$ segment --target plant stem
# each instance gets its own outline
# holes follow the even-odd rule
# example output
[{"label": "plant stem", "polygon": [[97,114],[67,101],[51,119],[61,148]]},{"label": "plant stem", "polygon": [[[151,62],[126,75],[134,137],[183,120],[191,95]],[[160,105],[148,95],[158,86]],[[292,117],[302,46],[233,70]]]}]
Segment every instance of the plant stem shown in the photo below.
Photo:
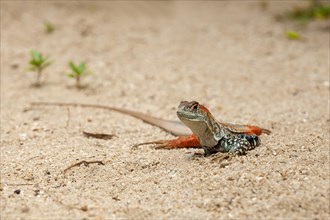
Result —
[{"label": "plant stem", "polygon": [[40,86],[41,84],[41,72],[42,72],[41,68],[37,68],[37,77],[36,86]]},{"label": "plant stem", "polygon": [[80,78],[79,74],[76,78],[76,87],[79,88],[80,88]]}]

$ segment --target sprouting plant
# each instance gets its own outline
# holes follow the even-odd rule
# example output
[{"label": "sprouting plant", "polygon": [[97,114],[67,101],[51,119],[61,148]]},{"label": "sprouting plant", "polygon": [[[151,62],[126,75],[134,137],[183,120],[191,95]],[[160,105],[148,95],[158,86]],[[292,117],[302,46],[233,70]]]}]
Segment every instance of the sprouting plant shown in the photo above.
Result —
[{"label": "sprouting plant", "polygon": [[50,34],[51,33],[55,30],[55,26],[50,22],[49,21],[45,21],[44,24],[44,26],[45,32]]},{"label": "sprouting plant", "polygon": [[53,61],[50,61],[48,56],[46,57],[44,57],[41,53],[37,52],[39,51],[31,50],[31,57],[29,70],[31,71],[35,71],[37,75],[35,86],[40,86],[41,84],[41,76],[44,69],[49,66],[52,62]]},{"label": "sprouting plant", "polygon": [[78,88],[82,88],[80,83],[81,79],[81,77],[92,73],[86,69],[86,66],[84,62],[83,62],[78,65],[76,65],[71,61],[70,63],[69,61],[69,66],[72,71],[71,73],[67,73],[67,76],[76,80],[76,87]]},{"label": "sprouting plant", "polygon": [[307,8],[299,8],[293,11],[288,14],[288,17],[302,22],[308,21],[316,18],[325,19],[323,18],[329,17],[330,11],[330,5],[313,5]]},{"label": "sprouting plant", "polygon": [[312,0],[311,2],[310,0],[310,5],[307,7],[302,7],[296,8],[290,11],[289,11],[277,16],[278,19],[282,20],[289,19],[299,21],[302,23],[305,23],[314,19],[325,19],[329,17],[330,15],[330,4],[326,4],[321,2],[321,1],[316,0]]}]

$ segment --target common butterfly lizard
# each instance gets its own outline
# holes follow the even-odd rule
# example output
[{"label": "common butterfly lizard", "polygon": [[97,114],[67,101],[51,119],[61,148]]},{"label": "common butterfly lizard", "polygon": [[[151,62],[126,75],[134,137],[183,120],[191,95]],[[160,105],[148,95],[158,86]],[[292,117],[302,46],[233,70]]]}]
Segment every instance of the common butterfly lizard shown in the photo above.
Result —
[{"label": "common butterfly lizard", "polygon": [[178,107],[177,114],[178,117],[182,123],[175,121],[171,121],[158,118],[145,114],[129,110],[113,107],[100,105],[71,103],[58,103],[36,102],[31,105],[48,105],[71,106],[89,107],[96,108],[101,108],[119,112],[125,114],[138,118],[148,123],[156,126],[175,135],[180,136],[175,139],[171,140],[153,141],[139,144],[134,146],[137,146],[147,144],[156,144],[157,149],[194,148],[204,148],[204,155],[207,156],[219,152],[223,153],[242,154],[260,145],[260,140],[259,135],[264,134],[270,134],[271,131],[257,126],[232,124],[217,121],[206,107],[195,101],[190,102],[186,101],[182,101]]}]

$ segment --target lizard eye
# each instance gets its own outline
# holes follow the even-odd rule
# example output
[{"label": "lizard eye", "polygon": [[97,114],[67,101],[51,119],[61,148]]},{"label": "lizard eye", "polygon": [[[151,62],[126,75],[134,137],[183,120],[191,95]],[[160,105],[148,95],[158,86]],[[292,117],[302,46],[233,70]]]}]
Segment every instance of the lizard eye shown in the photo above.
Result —
[{"label": "lizard eye", "polygon": [[198,107],[198,104],[197,103],[193,105],[192,108],[194,111],[197,111]]}]

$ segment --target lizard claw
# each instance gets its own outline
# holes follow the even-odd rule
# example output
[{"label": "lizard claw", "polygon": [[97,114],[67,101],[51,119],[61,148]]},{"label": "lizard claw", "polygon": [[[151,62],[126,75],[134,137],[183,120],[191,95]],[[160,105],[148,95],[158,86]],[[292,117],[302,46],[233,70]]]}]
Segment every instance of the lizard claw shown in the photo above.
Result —
[{"label": "lizard claw", "polygon": [[226,160],[230,161],[232,158],[236,156],[237,155],[231,154],[225,153],[227,154],[217,153],[219,154],[215,154],[211,160],[212,161],[218,161],[218,162]]},{"label": "lizard claw", "polygon": [[227,154],[223,155],[224,154],[217,155],[217,154],[212,158],[211,159],[212,163],[213,162],[219,163],[220,168],[223,168],[233,163],[232,160],[232,158],[237,156],[236,154],[232,154],[231,153]]},{"label": "lizard claw", "polygon": [[147,145],[155,145],[154,148],[155,149],[172,149],[176,147],[172,145],[171,146],[171,141],[169,140],[160,140],[158,141],[154,141],[141,143],[133,145],[132,148],[136,148],[140,146]]},{"label": "lizard claw", "polygon": [[165,149],[170,150],[168,149],[173,149],[176,147],[172,145],[166,141],[164,141],[164,142],[155,146],[155,149]]}]

